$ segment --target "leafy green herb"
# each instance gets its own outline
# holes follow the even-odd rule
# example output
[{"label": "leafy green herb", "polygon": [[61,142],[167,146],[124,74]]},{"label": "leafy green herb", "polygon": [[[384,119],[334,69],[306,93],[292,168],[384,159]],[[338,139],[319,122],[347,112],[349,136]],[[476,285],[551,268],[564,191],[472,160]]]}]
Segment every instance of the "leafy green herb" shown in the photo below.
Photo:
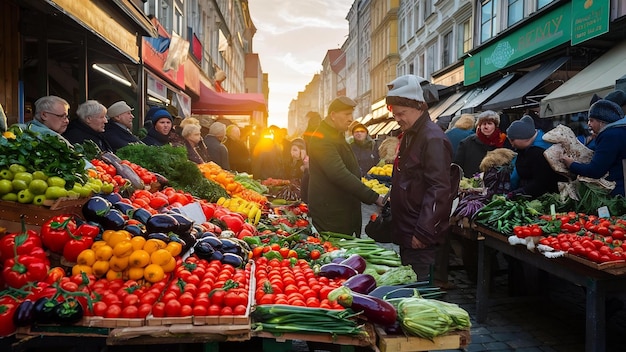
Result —
[{"label": "leafy green herb", "polygon": [[119,149],[115,154],[122,159],[128,160],[149,170],[160,174],[167,178],[172,186],[190,193],[195,196],[215,203],[221,197],[228,197],[225,189],[218,184],[205,178],[200,171],[196,164],[188,160],[187,155],[187,150],[183,147],[174,147],[169,145],[161,146],[150,146],[139,144],[132,144]]}]

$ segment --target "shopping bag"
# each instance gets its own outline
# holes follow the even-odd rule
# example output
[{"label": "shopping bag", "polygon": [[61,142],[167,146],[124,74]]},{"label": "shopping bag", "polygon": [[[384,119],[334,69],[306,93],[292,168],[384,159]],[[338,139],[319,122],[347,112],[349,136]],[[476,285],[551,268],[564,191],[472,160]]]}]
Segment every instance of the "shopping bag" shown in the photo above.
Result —
[{"label": "shopping bag", "polygon": [[390,201],[389,201],[381,208],[381,213],[376,219],[372,221],[371,219],[365,227],[365,232],[369,237],[373,239],[377,242],[384,243],[392,243],[392,218],[391,214]]}]

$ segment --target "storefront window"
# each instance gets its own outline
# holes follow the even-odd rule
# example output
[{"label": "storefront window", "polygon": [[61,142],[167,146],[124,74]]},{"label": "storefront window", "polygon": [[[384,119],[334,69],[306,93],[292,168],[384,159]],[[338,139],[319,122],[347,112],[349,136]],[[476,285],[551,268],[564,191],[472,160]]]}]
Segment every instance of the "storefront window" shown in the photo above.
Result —
[{"label": "storefront window", "polygon": [[481,43],[485,42],[491,38],[496,35],[496,24],[497,4],[492,0],[488,0],[481,3],[481,29],[480,33],[481,39]]},{"label": "storefront window", "polygon": [[458,57],[460,57],[471,50],[472,46],[472,34],[470,25],[470,21],[469,19],[459,25],[459,44]]},{"label": "storefront window", "polygon": [[523,19],[524,11],[524,5],[523,0],[509,0],[508,5],[508,25],[509,27]]},{"label": "storefront window", "polygon": [[426,69],[427,67],[424,78],[429,79],[431,75],[435,70],[435,43],[427,48]]},{"label": "storefront window", "polygon": [[453,37],[452,33],[454,32],[450,31],[443,36],[442,46],[442,67],[446,67],[451,64],[452,64],[453,58],[452,60],[453,55],[452,51],[453,41],[452,43]]},{"label": "storefront window", "polygon": [[540,9],[554,1],[555,0],[537,0],[537,9]]}]

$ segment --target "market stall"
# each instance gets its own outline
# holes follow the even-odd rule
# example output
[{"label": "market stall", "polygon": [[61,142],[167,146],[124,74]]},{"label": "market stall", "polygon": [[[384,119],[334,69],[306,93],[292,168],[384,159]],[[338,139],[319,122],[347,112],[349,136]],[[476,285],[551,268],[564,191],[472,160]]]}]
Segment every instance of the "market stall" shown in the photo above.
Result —
[{"label": "market stall", "polygon": [[[187,160],[184,148],[130,145],[113,154],[100,152],[85,144],[64,151],[72,166],[60,167],[57,154],[43,155],[35,150],[40,143],[52,141],[33,132],[17,128],[0,138],[0,174],[2,181],[0,256],[2,274],[0,284],[0,316],[2,323],[0,346],[17,351],[40,346],[63,346],[81,340],[86,350],[115,345],[139,345],[201,343],[215,351],[219,344],[263,338],[263,350],[289,350],[289,341],[299,340],[340,345],[348,349],[358,346],[379,350],[412,351],[459,348],[469,343],[469,314],[458,306],[439,300],[444,293],[427,282],[418,282],[412,268],[402,265],[397,252],[380,247],[374,240],[317,231],[309,222],[307,205],[301,202],[289,181],[274,182],[271,189],[248,175],[231,173],[212,163],[196,165]],[[27,139],[34,149],[32,154],[15,153]]]}]

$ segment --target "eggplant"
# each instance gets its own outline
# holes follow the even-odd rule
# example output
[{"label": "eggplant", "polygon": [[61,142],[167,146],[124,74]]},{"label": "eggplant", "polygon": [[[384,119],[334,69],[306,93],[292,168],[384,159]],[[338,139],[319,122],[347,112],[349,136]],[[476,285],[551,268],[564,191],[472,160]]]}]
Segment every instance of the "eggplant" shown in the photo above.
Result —
[{"label": "eggplant", "polygon": [[58,301],[51,299],[47,297],[42,297],[35,301],[33,308],[33,318],[35,322],[44,324],[55,323],[55,317],[54,310],[59,303]]},{"label": "eggplant", "polygon": [[122,213],[130,218],[132,217],[137,208],[134,206],[130,204],[120,201],[113,203],[113,208],[116,209]]},{"label": "eggplant", "polygon": [[198,240],[202,239],[206,237],[212,237],[217,238],[217,235],[214,233],[209,231],[205,231],[200,233],[202,234],[198,237],[197,238]]},{"label": "eggplant", "polygon": [[172,232],[176,233],[179,227],[178,221],[175,218],[168,214],[154,214],[147,220],[146,224],[146,230],[148,233],[159,232],[167,233]]},{"label": "eggplant", "polygon": [[237,242],[230,239],[224,238],[221,239],[222,245],[220,251],[225,254],[228,253],[237,254],[235,255],[241,256],[243,252],[242,248],[240,246]]},{"label": "eggplant", "polygon": [[160,232],[152,232],[154,233],[149,233],[146,238],[149,239],[158,239],[164,241],[165,243],[169,243],[170,241],[170,237],[164,233]]},{"label": "eggplant", "polygon": [[332,279],[338,278],[341,279],[347,279],[359,273],[356,270],[349,266],[344,264],[339,263],[329,263],[321,266],[318,275]]},{"label": "eggplant", "polygon": [[179,224],[179,227],[176,233],[180,234],[183,233],[187,233],[191,231],[194,224],[194,221],[192,220],[188,217],[184,215],[179,213],[174,212],[170,214],[169,214],[177,220]]},{"label": "eggplant", "polygon": [[362,312],[369,322],[383,326],[391,326],[397,321],[397,311],[392,304],[379,298],[354,292],[347,287],[342,286],[335,289],[328,294],[328,300],[336,300],[339,304],[345,308],[350,308],[356,312]]},{"label": "eggplant", "polygon": [[82,306],[79,301],[72,297],[69,297],[64,301],[60,303],[54,308],[54,312],[55,318],[57,322],[63,325],[69,325],[74,324],[80,321],[84,315],[84,311]]},{"label": "eggplant", "polygon": [[164,186],[168,184],[169,182],[169,180],[164,176],[158,173],[154,172],[153,173],[156,177],[158,183],[162,186]]},{"label": "eggplant", "polygon": [[348,257],[348,258],[345,259],[340,263],[349,266],[356,270],[359,273],[363,273],[366,268],[367,263],[366,262],[364,258],[357,254],[353,254]]},{"label": "eggplant", "polygon": [[221,263],[223,264],[227,264],[231,265],[236,268],[244,267],[243,266],[244,262],[241,256],[238,255],[233,253],[223,253],[223,258],[221,259]]},{"label": "eggplant", "polygon": [[208,236],[200,239],[199,241],[209,243],[213,249],[217,251],[221,251],[223,244],[221,240],[219,238],[215,237]]},{"label": "eggplant", "polygon": [[144,237],[144,229],[140,226],[136,224],[127,224],[124,226],[124,230],[128,231],[133,237],[136,236],[140,236]]},{"label": "eggplant", "polygon": [[331,263],[336,263],[338,264],[344,261],[347,258],[341,257],[336,257],[331,260]]},{"label": "eggplant", "polygon": [[82,207],[83,216],[87,221],[91,221],[101,223],[101,219],[105,217],[110,210],[112,206],[111,202],[99,196],[92,196]]},{"label": "eggplant", "polygon": [[100,221],[102,227],[106,230],[115,230],[115,231],[123,229],[126,223],[124,216],[118,209],[112,208]]},{"label": "eggplant", "polygon": [[15,311],[13,317],[13,321],[16,327],[28,326],[34,322],[34,302],[27,299],[20,303]]},{"label": "eggplant", "polygon": [[352,291],[363,294],[368,294],[374,290],[377,287],[376,280],[372,275],[368,274],[359,273],[347,279],[342,285],[351,289]]},{"label": "eggplant", "polygon": [[212,252],[214,253],[206,260],[211,261],[216,260],[221,262],[224,256],[225,255],[221,252],[216,250],[216,251]]},{"label": "eggplant", "polygon": [[[123,197],[118,193],[117,192],[114,192],[101,196],[113,204],[122,201]],[[125,202],[124,204],[126,204]]]},{"label": "eggplant", "polygon": [[211,260],[210,258],[213,256],[216,251],[213,248],[209,243],[201,241],[198,241],[194,246],[194,252],[199,258],[207,260]]},{"label": "eggplant", "polygon": [[141,208],[137,208],[133,213],[131,217],[133,219],[138,221],[145,225],[152,215],[150,212],[145,209]]}]

